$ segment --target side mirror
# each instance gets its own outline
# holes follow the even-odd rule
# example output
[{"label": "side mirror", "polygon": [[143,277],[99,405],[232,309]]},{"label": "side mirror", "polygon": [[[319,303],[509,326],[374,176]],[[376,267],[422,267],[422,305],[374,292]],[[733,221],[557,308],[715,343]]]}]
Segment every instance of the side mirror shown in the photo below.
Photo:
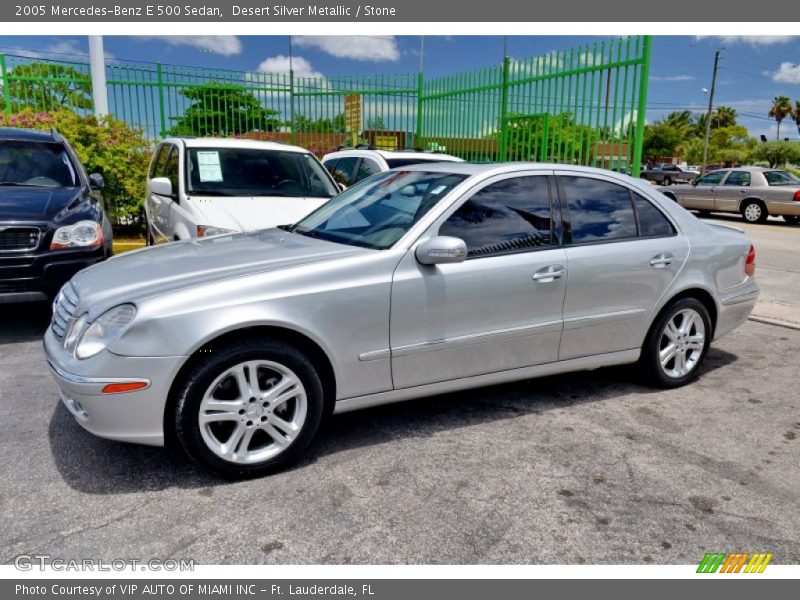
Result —
[{"label": "side mirror", "polygon": [[93,173],[89,175],[89,185],[91,189],[95,190],[99,190],[103,189],[105,184],[104,179],[102,175],[98,173]]},{"label": "side mirror", "polygon": [[344,192],[347,188],[348,187],[344,184],[340,182],[337,182],[336,184],[340,191],[340,192]]},{"label": "side mirror", "polygon": [[415,254],[416,258],[419,263],[425,265],[431,265],[463,262],[467,256],[467,248],[466,244],[462,239],[446,236],[437,236],[423,242],[416,247]]},{"label": "side mirror", "polygon": [[690,182],[691,185],[693,186],[697,186],[698,184],[698,178],[694,177]]},{"label": "side mirror", "polygon": [[171,197],[173,196],[173,191],[171,181],[169,178],[163,177],[152,178],[150,182],[150,191],[154,194],[162,196]]}]

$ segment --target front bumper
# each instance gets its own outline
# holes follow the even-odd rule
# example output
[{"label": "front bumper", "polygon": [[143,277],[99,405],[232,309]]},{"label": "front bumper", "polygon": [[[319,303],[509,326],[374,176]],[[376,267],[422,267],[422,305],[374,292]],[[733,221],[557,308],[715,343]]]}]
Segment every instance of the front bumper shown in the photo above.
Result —
[{"label": "front bumper", "polygon": [[47,252],[38,254],[22,254],[4,253],[0,254],[0,303],[52,298],[65,283],[81,270],[106,259],[107,249],[102,247],[91,250],[68,250]]},{"label": "front bumper", "polygon": [[[81,361],[66,352],[49,327],[44,337],[44,349],[51,373],[57,383],[62,401],[83,428],[97,436],[113,440],[159,446],[164,446],[164,411],[171,384],[185,358],[181,356],[159,357],[122,357],[106,350],[94,357]],[[147,383],[147,387],[133,392],[105,394],[101,391],[107,384],[142,380]]]}]

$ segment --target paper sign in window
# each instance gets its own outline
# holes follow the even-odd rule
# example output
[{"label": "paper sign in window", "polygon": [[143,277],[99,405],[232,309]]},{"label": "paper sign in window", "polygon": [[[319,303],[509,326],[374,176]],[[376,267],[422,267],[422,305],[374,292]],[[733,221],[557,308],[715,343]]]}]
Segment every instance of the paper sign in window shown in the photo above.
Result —
[{"label": "paper sign in window", "polygon": [[197,151],[199,178],[201,182],[221,182],[223,179],[220,162],[219,152],[215,151]]}]

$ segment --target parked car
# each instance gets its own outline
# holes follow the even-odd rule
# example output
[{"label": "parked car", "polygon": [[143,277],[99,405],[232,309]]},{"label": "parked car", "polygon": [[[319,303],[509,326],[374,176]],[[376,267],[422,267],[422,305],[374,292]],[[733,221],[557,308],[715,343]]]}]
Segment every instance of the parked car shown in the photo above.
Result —
[{"label": "parked car", "polygon": [[150,165],[145,209],[147,220],[147,240],[149,245],[225,233],[257,230],[295,222],[341,191],[313,154],[302,148],[278,143],[236,139],[202,138],[167,138],[157,147]]},{"label": "parked car", "polygon": [[103,178],[98,174],[87,175],[77,156],[67,141],[56,130],[44,131],[16,128],[0,128],[0,303],[44,300],[54,297],[61,286],[80,270],[105,259],[112,254],[112,228],[103,210],[100,190],[103,186]]},{"label": "parked car", "polygon": [[66,406],[85,429],[104,438],[158,445],[174,439],[199,465],[230,476],[257,476],[301,456],[326,415],[435,394],[570,371],[637,362],[651,384],[672,389],[696,378],[711,342],[745,322],[756,300],[755,250],[741,230],[702,222],[644,182],[599,169],[530,163],[479,165],[450,162],[412,166],[380,174],[348,190],[292,226],[251,233],[187,241],[128,253],[77,275],[60,293],[56,318],[44,337],[46,354]]},{"label": "parked car", "polygon": [[323,156],[322,163],[338,183],[348,187],[374,174],[384,172],[390,169],[418,164],[438,162],[464,162],[461,158],[437,152],[426,152],[408,149],[390,151],[382,150],[372,147],[357,147],[359,148],[343,149]]},{"label": "parked car", "polygon": [[739,167],[717,170],[707,174],[688,185],[673,186],[662,192],[685,208],[697,210],[704,216],[713,212],[740,213],[747,222],[756,223],[765,222],[769,215],[781,216],[786,222],[793,225],[800,222],[800,179],[785,170],[754,167]]},{"label": "parked car", "polygon": [[645,169],[641,171],[640,178],[649,180],[661,185],[670,185],[674,183],[679,183],[688,182],[696,178],[698,173],[681,167],[674,164],[663,163],[657,165],[652,169]]}]

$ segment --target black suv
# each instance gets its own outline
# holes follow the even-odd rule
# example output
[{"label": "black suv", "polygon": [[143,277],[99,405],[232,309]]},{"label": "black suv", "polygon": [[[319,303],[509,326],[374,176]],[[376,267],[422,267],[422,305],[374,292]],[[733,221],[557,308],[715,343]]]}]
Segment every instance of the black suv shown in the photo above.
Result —
[{"label": "black suv", "polygon": [[75,153],[66,140],[54,130],[44,131],[13,128],[0,128],[0,303],[52,299],[64,283],[78,271],[110,256],[112,251],[112,229],[102,207],[100,190],[103,186],[103,177],[97,174],[87,176]]}]

